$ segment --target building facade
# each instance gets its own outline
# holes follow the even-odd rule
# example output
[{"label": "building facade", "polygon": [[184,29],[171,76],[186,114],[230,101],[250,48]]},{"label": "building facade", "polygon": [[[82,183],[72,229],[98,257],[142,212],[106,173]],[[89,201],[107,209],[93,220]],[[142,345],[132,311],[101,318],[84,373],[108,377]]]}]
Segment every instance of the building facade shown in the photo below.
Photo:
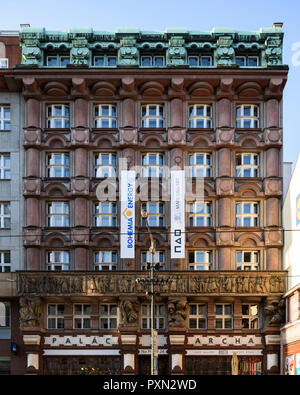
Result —
[{"label": "building facade", "polygon": [[[158,32],[141,32],[137,30],[120,30],[114,33],[74,29],[67,33],[25,28],[19,32],[23,63],[14,69],[13,77],[25,103],[25,118],[22,141],[25,157],[23,192],[25,212],[23,232],[24,269],[14,274],[16,295],[20,298],[20,320],[25,373],[42,374],[146,374],[150,372],[151,316],[147,284],[136,281],[148,275],[144,269],[151,258],[149,253],[150,237],[140,210],[146,210],[151,231],[156,247],[155,260],[160,263],[155,290],[155,326],[158,332],[158,370],[160,374],[231,374],[232,353],[237,354],[239,374],[278,374],[280,363],[280,325],[282,321],[282,296],[286,290],[286,272],[281,270],[283,238],[281,215],[282,178],[282,96],[287,76],[287,67],[282,64],[282,24],[256,32],[238,32],[228,29],[215,29],[211,32],[191,32],[181,29]],[[168,192],[168,170],[184,170],[189,190],[185,192],[185,253],[182,259],[170,258],[171,208]],[[134,258],[120,258],[121,216],[120,187],[120,169],[136,170]],[[202,186],[202,196],[197,194],[198,180]]]},{"label": "building facade", "polygon": [[15,344],[22,344],[22,339],[19,327],[19,314],[18,299],[9,281],[6,285],[7,279],[11,280],[10,273],[23,268],[23,251],[22,234],[24,213],[23,212],[22,179],[23,159],[23,147],[20,132],[24,123],[22,113],[24,106],[22,97],[15,85],[11,74],[14,67],[21,62],[21,54],[18,31],[0,31],[0,161],[0,273],[1,277],[0,282],[0,373],[7,374],[7,373],[18,374],[23,363],[24,358],[21,353],[17,355],[15,351]]}]

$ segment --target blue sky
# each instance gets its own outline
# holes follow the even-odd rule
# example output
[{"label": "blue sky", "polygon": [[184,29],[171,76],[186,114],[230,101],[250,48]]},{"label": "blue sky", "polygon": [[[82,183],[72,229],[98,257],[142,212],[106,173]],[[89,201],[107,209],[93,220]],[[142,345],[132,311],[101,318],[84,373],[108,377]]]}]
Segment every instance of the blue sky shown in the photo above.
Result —
[{"label": "blue sky", "polygon": [[68,30],[72,28],[90,27],[96,30],[104,30],[113,31],[119,28],[134,27],[144,30],[154,30],[161,31],[173,27],[181,27],[190,30],[210,30],[214,27],[229,27],[239,30],[258,30],[262,27],[271,27],[274,22],[283,22],[284,38],[284,63],[289,65],[290,69],[284,96],[284,161],[295,162],[300,150],[298,113],[300,113],[300,99],[299,95],[300,79],[300,0],[294,0],[199,0],[99,0],[51,0],[47,1],[25,0],[14,0],[6,1],[2,0],[1,9],[2,22],[0,30],[18,30],[21,23],[28,23],[34,27],[44,27],[50,30]]}]

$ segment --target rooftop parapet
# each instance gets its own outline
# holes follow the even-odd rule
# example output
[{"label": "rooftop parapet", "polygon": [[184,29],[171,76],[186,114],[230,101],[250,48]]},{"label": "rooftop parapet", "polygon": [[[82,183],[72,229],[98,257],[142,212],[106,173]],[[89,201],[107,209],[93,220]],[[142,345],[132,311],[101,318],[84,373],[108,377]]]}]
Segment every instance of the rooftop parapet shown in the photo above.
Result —
[{"label": "rooftop parapet", "polygon": [[67,32],[51,31],[44,28],[23,27],[20,32],[20,42],[22,53],[22,66],[27,67],[104,67],[167,68],[172,67],[195,68],[218,67],[235,68],[242,67],[261,68],[282,66],[282,50],[283,32],[281,23],[275,23],[272,28],[262,28],[258,31],[239,31],[229,28],[214,28],[211,32],[205,31],[189,31],[183,28],[168,28],[163,32],[141,31],[136,28],[120,29],[115,32],[101,31],[95,31],[91,28],[81,29],[71,29]]}]

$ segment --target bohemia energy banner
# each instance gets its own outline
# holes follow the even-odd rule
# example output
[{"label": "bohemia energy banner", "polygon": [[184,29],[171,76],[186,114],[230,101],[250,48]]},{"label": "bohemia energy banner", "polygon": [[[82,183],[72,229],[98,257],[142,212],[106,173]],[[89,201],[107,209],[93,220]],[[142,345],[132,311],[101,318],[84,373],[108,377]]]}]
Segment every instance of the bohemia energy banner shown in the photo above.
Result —
[{"label": "bohemia energy banner", "polygon": [[171,258],[185,258],[185,174],[184,170],[171,170]]},{"label": "bohemia energy banner", "polygon": [[130,171],[122,170],[121,173],[121,233],[120,242],[121,240],[120,257],[123,258],[135,258],[135,236],[134,232],[135,228],[135,178],[136,176],[135,171]]}]

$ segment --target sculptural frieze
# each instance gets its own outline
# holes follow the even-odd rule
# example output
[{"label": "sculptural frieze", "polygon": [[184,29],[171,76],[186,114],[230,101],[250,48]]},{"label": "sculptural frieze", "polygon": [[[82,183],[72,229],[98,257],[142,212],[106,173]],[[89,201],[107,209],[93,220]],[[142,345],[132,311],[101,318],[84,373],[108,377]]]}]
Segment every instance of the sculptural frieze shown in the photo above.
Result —
[{"label": "sculptural frieze", "polygon": [[23,297],[21,298],[20,299],[20,306],[19,315],[20,323],[20,327],[24,328],[25,327],[38,327],[41,325],[42,307],[41,299],[38,297]]}]

